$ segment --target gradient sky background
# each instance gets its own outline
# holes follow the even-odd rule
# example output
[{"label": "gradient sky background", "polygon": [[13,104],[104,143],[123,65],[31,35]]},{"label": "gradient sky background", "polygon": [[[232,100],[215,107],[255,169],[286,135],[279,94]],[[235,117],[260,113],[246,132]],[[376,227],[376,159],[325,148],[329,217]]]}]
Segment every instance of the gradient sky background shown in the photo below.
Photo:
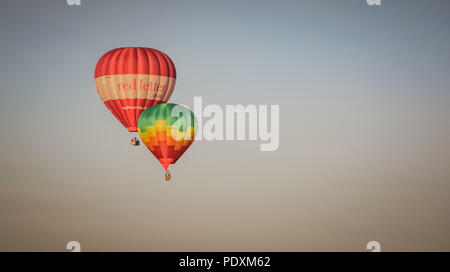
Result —
[{"label": "gradient sky background", "polygon": [[[255,1],[156,1],[83,0],[80,7],[69,7],[64,0],[3,1],[0,11],[0,76],[0,251],[64,251],[68,240],[80,241],[83,250],[214,251],[364,251],[367,241],[378,240],[384,251],[450,250],[450,49],[450,1],[383,0],[380,7],[368,7],[365,0]],[[142,46],[160,49],[171,57],[177,68],[177,83],[171,101],[192,106],[194,96],[202,96],[204,104],[280,104],[280,148],[275,152],[259,152],[259,142],[198,141],[194,144],[172,169],[175,183],[164,184],[162,168],[145,147],[133,148],[128,144],[130,135],[108,111],[97,95],[93,77],[96,61],[108,50],[124,46]]]}]

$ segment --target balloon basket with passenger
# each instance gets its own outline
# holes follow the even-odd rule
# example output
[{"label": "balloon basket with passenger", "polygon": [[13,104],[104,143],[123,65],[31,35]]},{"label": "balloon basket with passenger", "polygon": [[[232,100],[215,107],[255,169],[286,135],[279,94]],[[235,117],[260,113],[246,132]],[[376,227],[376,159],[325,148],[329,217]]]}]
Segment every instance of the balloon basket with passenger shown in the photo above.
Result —
[{"label": "balloon basket with passenger", "polygon": [[139,146],[140,144],[140,142],[138,138],[136,137],[135,137],[131,139],[130,144],[132,146]]},{"label": "balloon basket with passenger", "polygon": [[166,171],[165,177],[165,181],[167,182],[171,180],[171,175],[169,171]]}]

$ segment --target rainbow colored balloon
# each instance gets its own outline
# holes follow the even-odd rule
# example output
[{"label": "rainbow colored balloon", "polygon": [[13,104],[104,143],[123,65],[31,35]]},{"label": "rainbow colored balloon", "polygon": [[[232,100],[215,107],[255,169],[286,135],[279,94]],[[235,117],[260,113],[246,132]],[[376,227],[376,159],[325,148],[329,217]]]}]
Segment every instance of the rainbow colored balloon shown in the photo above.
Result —
[{"label": "rainbow colored balloon", "polygon": [[140,137],[145,145],[159,161],[167,172],[167,170],[170,164],[174,164],[178,160],[194,141],[195,136],[197,132],[197,122],[194,113],[189,109],[183,106],[171,103],[164,103],[147,108],[140,116],[137,125],[137,129]]}]

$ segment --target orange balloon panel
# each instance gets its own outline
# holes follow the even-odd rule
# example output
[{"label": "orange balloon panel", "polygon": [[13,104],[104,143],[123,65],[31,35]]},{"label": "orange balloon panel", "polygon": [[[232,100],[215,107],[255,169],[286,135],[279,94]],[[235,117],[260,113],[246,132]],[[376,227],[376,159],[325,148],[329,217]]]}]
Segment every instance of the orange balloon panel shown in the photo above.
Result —
[{"label": "orange balloon panel", "polygon": [[94,77],[98,94],[106,106],[119,121],[131,132],[137,132],[137,122],[140,115],[146,108],[162,103],[167,102],[171,95],[175,86],[176,78],[176,72],[174,64],[168,56],[159,50],[149,48],[135,47],[124,47],[115,49],[108,52],[101,57],[96,66]]}]

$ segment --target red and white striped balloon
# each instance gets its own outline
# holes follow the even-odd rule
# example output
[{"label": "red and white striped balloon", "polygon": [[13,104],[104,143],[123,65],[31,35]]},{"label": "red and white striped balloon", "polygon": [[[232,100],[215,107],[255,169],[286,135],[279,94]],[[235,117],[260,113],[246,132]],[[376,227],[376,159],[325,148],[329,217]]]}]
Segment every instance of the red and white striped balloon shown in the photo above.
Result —
[{"label": "red and white striped balloon", "polygon": [[111,50],[102,56],[97,63],[94,76],[98,94],[106,106],[119,121],[131,132],[137,132],[137,122],[142,111],[151,106],[167,102],[171,95],[175,86],[176,78],[176,72],[175,67],[172,61],[167,55],[160,51],[155,49],[138,47],[125,47]]}]

